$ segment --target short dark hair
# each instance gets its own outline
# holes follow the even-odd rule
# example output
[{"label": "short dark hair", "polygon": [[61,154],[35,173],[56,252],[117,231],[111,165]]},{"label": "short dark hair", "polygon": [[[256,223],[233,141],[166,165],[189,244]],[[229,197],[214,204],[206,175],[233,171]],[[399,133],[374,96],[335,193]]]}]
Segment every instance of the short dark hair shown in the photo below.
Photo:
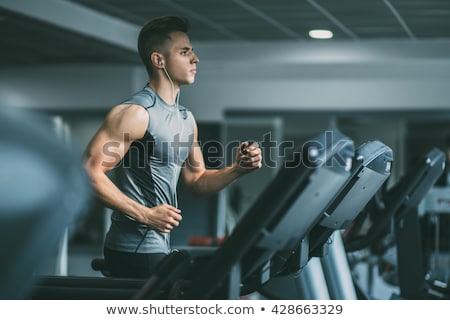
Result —
[{"label": "short dark hair", "polygon": [[156,51],[160,52],[164,54],[168,54],[167,47],[167,41],[171,40],[169,34],[176,31],[187,33],[190,28],[190,24],[187,18],[175,16],[163,16],[149,21],[141,28],[138,39],[138,48],[139,54],[150,75],[153,69],[150,59],[151,54]]}]

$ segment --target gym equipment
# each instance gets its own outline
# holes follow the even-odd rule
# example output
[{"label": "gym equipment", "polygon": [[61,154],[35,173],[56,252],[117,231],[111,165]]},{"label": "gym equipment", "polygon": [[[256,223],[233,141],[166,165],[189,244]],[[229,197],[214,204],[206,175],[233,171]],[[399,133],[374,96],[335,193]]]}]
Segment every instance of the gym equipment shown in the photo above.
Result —
[{"label": "gym equipment", "polygon": [[[393,155],[391,148],[377,140],[370,140],[358,147],[352,163],[352,168],[350,176],[343,187],[323,213],[320,219],[290,257],[282,256],[282,260],[290,262],[280,277],[273,277],[270,284],[263,287],[260,291],[265,296],[278,299],[290,299],[294,297],[304,299],[315,299],[324,295],[319,292],[327,292],[329,297],[333,299],[342,299],[357,298],[351,293],[353,285],[341,237],[340,230],[345,230],[353,221],[390,176],[392,167]],[[303,275],[298,275],[312,257],[320,257],[321,264],[317,265],[314,270],[307,270],[308,274],[318,273],[317,277],[323,276],[326,281],[307,281]],[[291,292],[278,290],[277,288],[289,282],[301,282]],[[318,283],[327,283],[321,289]],[[292,263],[293,255],[296,263]],[[279,255],[274,256],[279,259]]]},{"label": "gym equipment", "polygon": [[[403,299],[422,299],[430,296],[427,291],[429,287],[425,279],[425,268],[423,256],[422,241],[418,211],[418,206],[443,172],[445,167],[445,153],[437,149],[433,149],[429,155],[429,159],[428,174],[422,178],[427,183],[422,183],[421,188],[417,188],[406,200],[396,213],[396,217],[394,225],[394,229],[397,251],[398,274],[398,279],[400,290],[400,294]],[[411,265],[417,265],[417,268],[411,268]],[[411,250],[412,245],[417,250]]]},{"label": "gym equipment", "polygon": [[[386,235],[389,231],[389,225],[392,220],[399,221],[409,208],[417,208],[417,207],[442,173],[445,167],[445,154],[440,150],[436,148],[432,148],[418,160],[396,184],[388,190],[384,189],[380,189],[378,195],[369,203],[365,214],[359,215],[352,225],[345,231],[344,243],[347,251],[354,251],[363,249],[369,247]],[[361,235],[361,226],[368,217],[368,214],[373,221],[365,234]]]},{"label": "gym equipment", "polygon": [[421,215],[421,232],[423,239],[423,249],[425,265],[427,269],[426,274],[426,279],[431,288],[439,295],[448,299],[450,296],[450,207],[450,186],[436,185],[429,191],[424,200],[424,205],[420,207],[425,212]]},{"label": "gym equipment", "polygon": [[309,256],[322,256],[325,254],[321,250],[326,249],[328,239],[335,230],[344,230],[348,228],[354,220],[378,191],[390,176],[392,167],[393,155],[391,148],[376,139],[365,143],[357,149],[353,165],[351,176],[344,188],[324,213],[322,218],[318,224],[314,227],[309,236],[310,248]]},{"label": "gym equipment", "polygon": [[40,270],[42,262],[54,251],[64,231],[83,211],[90,197],[89,183],[81,164],[76,161],[77,157],[57,139],[49,123],[44,123],[44,118],[30,112],[6,109],[0,109],[0,175],[1,179],[0,190],[0,239],[2,243],[0,250],[0,299],[23,299],[31,290],[34,274]]},{"label": "gym equipment", "polygon": [[[445,167],[445,153],[436,148],[432,148],[417,161],[398,182],[388,190],[380,189],[382,193],[371,202],[367,207],[364,214],[358,216],[354,223],[346,231],[344,235],[344,243],[347,251],[352,252],[369,248],[372,254],[379,257],[383,260],[383,256],[389,249],[395,249],[397,266],[393,276],[400,289],[401,299],[420,299],[429,296],[427,292],[430,287],[426,284],[423,260],[418,210],[419,205],[442,173]],[[372,222],[366,232],[361,232],[362,226],[369,218]]]}]

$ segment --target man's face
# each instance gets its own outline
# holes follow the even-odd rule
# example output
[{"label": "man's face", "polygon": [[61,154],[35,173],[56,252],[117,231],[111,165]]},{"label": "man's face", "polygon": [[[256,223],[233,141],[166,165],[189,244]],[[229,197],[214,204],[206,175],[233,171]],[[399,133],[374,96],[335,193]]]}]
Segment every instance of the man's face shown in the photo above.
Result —
[{"label": "man's face", "polygon": [[187,34],[180,32],[174,32],[170,34],[172,41],[170,42],[169,55],[167,61],[166,68],[172,79],[172,80],[180,85],[194,83],[197,69],[198,58],[194,52]]}]

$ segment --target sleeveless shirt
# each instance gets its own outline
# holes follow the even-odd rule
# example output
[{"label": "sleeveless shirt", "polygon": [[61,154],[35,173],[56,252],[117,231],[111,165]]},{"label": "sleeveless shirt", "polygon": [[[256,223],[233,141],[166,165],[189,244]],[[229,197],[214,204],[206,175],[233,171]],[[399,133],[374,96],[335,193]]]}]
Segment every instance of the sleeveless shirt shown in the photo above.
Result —
[{"label": "sleeveless shirt", "polygon": [[[194,119],[192,113],[184,107],[168,106],[150,87],[146,87],[121,104],[133,104],[140,105],[146,109],[149,115],[149,121],[146,133],[142,139],[134,141],[120,163],[114,169],[115,182],[119,189],[130,198],[147,207],[153,207],[164,203],[177,207],[177,193],[176,189],[182,166],[187,158],[193,140],[194,126]],[[111,249],[120,251],[142,253],[170,253],[170,233],[162,233],[138,222],[132,218],[118,211],[113,211],[111,218],[111,224],[105,239],[105,246]]]}]

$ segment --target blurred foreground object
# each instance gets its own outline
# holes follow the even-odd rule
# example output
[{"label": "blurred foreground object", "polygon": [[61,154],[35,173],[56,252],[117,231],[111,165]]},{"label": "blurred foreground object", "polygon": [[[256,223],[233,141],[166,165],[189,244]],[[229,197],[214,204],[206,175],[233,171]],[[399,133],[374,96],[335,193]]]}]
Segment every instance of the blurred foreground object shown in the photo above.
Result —
[{"label": "blurred foreground object", "polygon": [[0,240],[2,244],[0,248],[0,299],[23,299],[32,285],[34,275],[54,250],[66,227],[76,219],[84,210],[90,198],[90,193],[88,179],[81,165],[81,160],[59,140],[51,127],[35,114],[18,110],[0,109]]}]

